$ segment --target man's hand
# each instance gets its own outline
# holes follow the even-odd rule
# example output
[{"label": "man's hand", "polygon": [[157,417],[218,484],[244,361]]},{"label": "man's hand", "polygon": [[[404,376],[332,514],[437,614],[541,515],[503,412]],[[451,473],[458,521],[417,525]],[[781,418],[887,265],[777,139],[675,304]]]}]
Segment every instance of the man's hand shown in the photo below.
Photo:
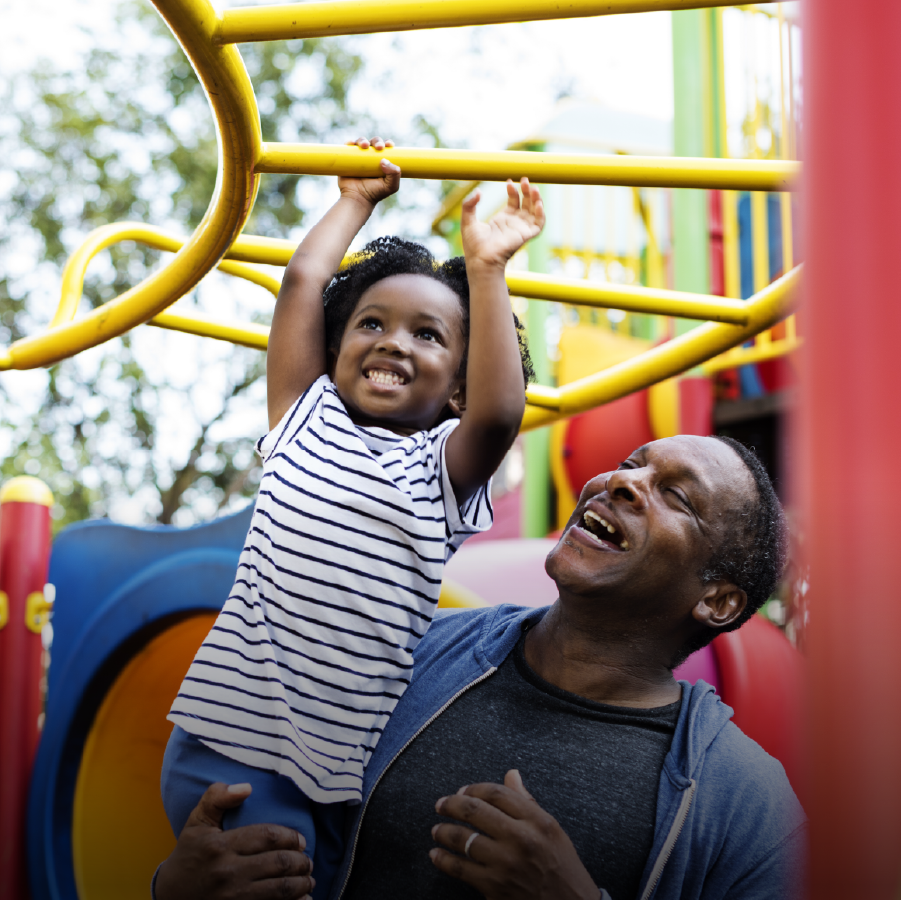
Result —
[{"label": "man's hand", "polygon": [[224,812],[241,804],[251,792],[250,785],[231,785],[216,783],[207,790],[189,817],[178,839],[175,849],[159,870],[155,888],[155,900],[293,900],[309,900],[315,881],[311,876],[312,862],[304,853],[306,843],[304,837],[292,829],[274,825],[259,824],[223,831],[221,825]]},{"label": "man's hand", "polygon": [[522,202],[517,188],[510,179],[507,183],[508,201],[506,207],[494,216],[488,223],[480,222],[474,213],[480,197],[478,192],[463,203],[461,216],[461,235],[468,272],[472,266],[486,265],[503,269],[510,257],[530,239],[538,235],[544,226],[545,220],[543,205],[538,189],[530,185],[528,179],[523,177],[521,181]]},{"label": "man's hand", "polygon": [[[361,200],[373,207],[379,202],[397,191],[400,183],[401,171],[398,166],[383,158],[379,163],[383,175],[379,177],[364,178],[338,177],[338,185],[341,195]],[[373,149],[380,152],[394,146],[392,140],[385,140],[374,136],[371,140],[363,138],[346,142],[351,146],[357,146],[362,150]]]},{"label": "man's hand", "polygon": [[467,786],[453,796],[441,798],[436,805],[436,811],[443,816],[472,825],[439,824],[432,829],[433,839],[456,853],[437,848],[430,852],[431,860],[440,870],[469,884],[491,900],[599,900],[601,893],[580,860],[572,843],[557,821],[543,810],[525,789],[518,771],[510,770],[505,777],[504,786],[489,783]]}]

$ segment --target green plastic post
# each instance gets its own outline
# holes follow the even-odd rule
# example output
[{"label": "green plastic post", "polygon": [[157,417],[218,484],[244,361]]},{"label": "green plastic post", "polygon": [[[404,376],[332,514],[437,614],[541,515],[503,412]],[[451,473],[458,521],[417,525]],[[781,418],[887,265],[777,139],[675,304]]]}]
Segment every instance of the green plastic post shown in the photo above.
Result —
[{"label": "green plastic post", "polygon": [[[711,41],[710,17],[707,10],[672,11],[672,26],[674,82],[674,151],[676,156],[699,157],[714,155],[714,122],[712,114]],[[673,230],[675,289],[705,294],[709,293],[709,244],[707,198],[705,190],[674,190],[673,209]],[[682,334],[700,324],[692,320],[676,319],[676,334]]]},{"label": "green plastic post", "polygon": [[[524,478],[522,492],[522,535],[527,538],[545,537],[550,529],[551,513],[550,436],[549,428],[546,427],[524,434]],[[547,301],[529,300],[526,327],[530,350],[538,384],[550,385],[551,381],[545,334],[545,326],[547,315]],[[529,268],[532,272],[547,273],[549,248],[546,230],[527,245]]]}]

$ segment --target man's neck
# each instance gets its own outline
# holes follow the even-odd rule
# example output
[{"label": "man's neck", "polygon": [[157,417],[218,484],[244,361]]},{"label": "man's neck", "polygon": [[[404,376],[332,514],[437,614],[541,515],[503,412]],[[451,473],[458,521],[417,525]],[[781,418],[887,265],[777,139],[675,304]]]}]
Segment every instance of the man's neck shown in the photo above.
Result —
[{"label": "man's neck", "polygon": [[649,642],[646,633],[639,639],[627,629],[612,623],[594,623],[588,628],[584,622],[575,622],[558,601],[527,634],[525,644],[525,660],[542,678],[560,688],[593,701],[612,705],[639,708],[652,708],[667,705],[680,699],[681,690],[664,661],[672,657],[666,649]]}]

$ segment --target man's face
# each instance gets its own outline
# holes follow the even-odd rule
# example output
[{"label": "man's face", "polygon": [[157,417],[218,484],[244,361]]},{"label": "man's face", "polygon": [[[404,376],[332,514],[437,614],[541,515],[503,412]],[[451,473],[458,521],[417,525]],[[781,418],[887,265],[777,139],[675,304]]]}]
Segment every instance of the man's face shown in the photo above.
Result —
[{"label": "man's face", "polygon": [[558,544],[550,553],[545,567],[562,593],[590,598],[598,602],[623,604],[623,609],[644,616],[694,605],[703,589],[698,576],[726,531],[729,510],[745,504],[754,492],[753,478],[737,455],[727,445],[710,438],[680,436],[651,443],[635,451],[617,470],[597,476],[584,487],[579,502]]}]

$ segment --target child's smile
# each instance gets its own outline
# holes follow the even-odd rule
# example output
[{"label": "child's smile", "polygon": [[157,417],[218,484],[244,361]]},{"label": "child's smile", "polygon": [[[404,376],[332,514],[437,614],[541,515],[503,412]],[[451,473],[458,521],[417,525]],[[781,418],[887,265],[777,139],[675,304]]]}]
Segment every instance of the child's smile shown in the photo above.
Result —
[{"label": "child's smile", "polygon": [[431,428],[440,420],[450,404],[451,413],[458,414],[463,380],[459,367],[465,350],[460,302],[455,292],[435,279],[420,275],[404,274],[383,278],[363,293],[347,325],[333,369],[332,377],[351,418],[356,424],[381,426],[400,433],[410,433]]}]

